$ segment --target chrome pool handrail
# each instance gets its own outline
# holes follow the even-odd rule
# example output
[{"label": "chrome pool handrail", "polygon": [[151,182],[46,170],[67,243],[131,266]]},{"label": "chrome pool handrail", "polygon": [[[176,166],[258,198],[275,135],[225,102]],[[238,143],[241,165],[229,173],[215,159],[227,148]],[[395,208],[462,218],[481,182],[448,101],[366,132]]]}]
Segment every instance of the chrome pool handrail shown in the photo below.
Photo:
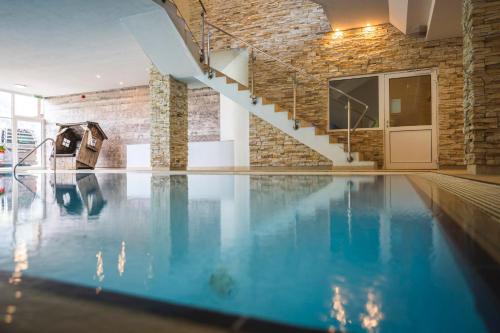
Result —
[{"label": "chrome pool handrail", "polygon": [[53,150],[53,159],[54,159],[53,163],[53,167],[54,177],[56,173],[56,149],[55,140],[51,138],[47,138],[44,140],[34,148],[23,158],[16,164],[13,170],[13,174],[15,178],[16,174],[17,168],[21,164],[30,156],[37,150],[47,142],[50,141],[52,142]]}]

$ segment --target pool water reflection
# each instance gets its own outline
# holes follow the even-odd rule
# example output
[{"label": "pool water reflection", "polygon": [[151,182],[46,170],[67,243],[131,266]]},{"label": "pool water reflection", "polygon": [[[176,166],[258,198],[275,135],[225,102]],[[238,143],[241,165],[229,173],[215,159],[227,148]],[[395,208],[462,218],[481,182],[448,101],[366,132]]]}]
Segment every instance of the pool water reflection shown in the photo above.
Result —
[{"label": "pool water reflection", "polygon": [[12,272],[10,283],[22,286],[22,277],[26,275],[77,284],[101,290],[110,290],[126,294],[313,328],[346,330],[354,332],[486,332],[496,325],[477,305],[479,299],[498,305],[496,297],[464,257],[469,249],[457,246],[404,176],[319,176],[205,175],[173,176],[142,173],[121,174],[60,174],[56,181],[46,174],[21,176],[22,185],[7,175],[0,176],[0,217],[0,270]]}]

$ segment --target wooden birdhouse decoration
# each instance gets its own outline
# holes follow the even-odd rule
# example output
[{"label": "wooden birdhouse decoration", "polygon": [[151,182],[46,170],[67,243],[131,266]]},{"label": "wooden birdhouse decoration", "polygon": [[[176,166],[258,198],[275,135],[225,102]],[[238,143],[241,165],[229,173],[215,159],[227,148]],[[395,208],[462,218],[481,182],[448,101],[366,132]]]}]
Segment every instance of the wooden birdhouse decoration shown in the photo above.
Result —
[{"label": "wooden birdhouse decoration", "polygon": [[56,153],[58,168],[65,169],[94,169],[97,163],[98,158],[104,141],[108,139],[106,135],[98,123],[87,121],[88,122],[61,124],[56,124],[59,128],[56,138]]}]

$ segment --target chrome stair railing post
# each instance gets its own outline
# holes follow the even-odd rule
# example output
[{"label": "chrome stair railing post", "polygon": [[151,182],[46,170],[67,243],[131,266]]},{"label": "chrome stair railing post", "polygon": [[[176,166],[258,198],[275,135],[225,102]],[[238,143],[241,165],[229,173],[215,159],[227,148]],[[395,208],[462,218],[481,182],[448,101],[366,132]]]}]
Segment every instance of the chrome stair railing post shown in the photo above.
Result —
[{"label": "chrome stair railing post", "polygon": [[211,50],[210,52],[211,44],[211,34],[210,27],[208,24],[207,29],[207,51],[206,55],[207,59],[208,75],[208,78],[211,79],[214,77],[214,73],[212,68],[211,67]]},{"label": "chrome stair railing post", "polygon": [[200,59],[200,63],[204,64],[206,65],[205,46],[205,19],[206,21],[205,13],[203,10],[201,13],[201,19],[202,17],[201,24],[201,42]]},{"label": "chrome stair railing post", "polygon": [[347,103],[347,122],[348,126],[347,137],[347,155],[348,153],[347,160],[350,164],[353,160],[351,152],[351,100],[352,99],[348,98]]},{"label": "chrome stair railing post", "polygon": [[295,71],[292,75],[292,79],[293,97],[293,112],[292,116],[293,124],[293,129],[297,131],[300,127],[300,123],[298,119],[296,118],[297,100],[297,87],[298,83],[297,78],[297,74]]},{"label": "chrome stair railing post", "polygon": [[254,52],[253,48],[251,48],[250,56],[250,60],[251,84],[250,88],[251,90],[251,96],[252,104],[256,105],[257,104],[257,100],[255,92],[255,66],[256,56]]},{"label": "chrome stair railing post", "polygon": [[54,177],[56,173],[56,147],[55,140],[51,138],[47,138],[44,140],[34,148],[23,158],[15,165],[13,171],[14,177],[15,177],[17,170],[18,166],[19,166],[30,156],[37,150],[47,142],[50,141],[52,142],[54,160],[53,165]]}]

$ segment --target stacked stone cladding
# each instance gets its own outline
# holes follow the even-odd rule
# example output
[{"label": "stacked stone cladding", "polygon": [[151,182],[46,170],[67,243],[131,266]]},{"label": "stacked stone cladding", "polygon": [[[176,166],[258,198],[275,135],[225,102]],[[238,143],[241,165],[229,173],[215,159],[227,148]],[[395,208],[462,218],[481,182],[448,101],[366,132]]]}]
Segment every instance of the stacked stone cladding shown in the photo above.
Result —
[{"label": "stacked stone cladding", "polygon": [[162,75],[157,69],[152,68],[150,74],[151,116],[151,166],[154,168],[166,168],[174,170],[187,169],[188,147],[188,90],[186,84],[179,81],[168,75]]},{"label": "stacked stone cladding", "polygon": [[[464,164],[463,103],[463,75],[462,38],[453,38],[436,41],[427,41],[423,38],[405,35],[389,24],[345,31],[339,38],[332,32],[321,5],[305,0],[283,0],[277,1],[255,0],[205,0],[209,20],[278,58],[314,76],[314,80],[308,76],[298,75],[299,87],[297,113],[299,117],[325,130],[327,125],[328,80],[332,78],[379,73],[434,68],[438,70],[438,100],[439,166],[460,166]],[[302,164],[305,151],[310,149],[297,144],[285,134],[270,127],[262,125],[261,121],[253,120],[251,124],[250,141],[260,143],[251,147],[251,165],[289,165],[295,162],[290,157],[297,158],[296,165]],[[257,95],[266,97],[290,110],[292,103],[292,81],[290,72],[273,60],[257,54],[255,69],[255,89]],[[379,165],[383,165],[384,153],[382,129],[378,131],[357,131],[356,148],[361,149],[365,159],[372,155]],[[215,32],[213,42],[214,49],[241,47],[239,43]],[[333,141],[343,142],[346,132],[332,134]],[[265,161],[255,159],[269,156]]]},{"label": "stacked stone cladding", "polygon": [[220,94],[211,88],[202,88],[200,89],[190,89],[188,92],[188,136],[190,142],[217,141],[220,141]]},{"label": "stacked stone cladding", "polygon": [[500,0],[464,0],[463,17],[464,44],[463,53],[465,80],[463,101],[465,124],[464,130],[465,134],[465,157],[467,165],[474,166],[473,172],[480,172],[487,169],[499,171],[500,167]]}]

